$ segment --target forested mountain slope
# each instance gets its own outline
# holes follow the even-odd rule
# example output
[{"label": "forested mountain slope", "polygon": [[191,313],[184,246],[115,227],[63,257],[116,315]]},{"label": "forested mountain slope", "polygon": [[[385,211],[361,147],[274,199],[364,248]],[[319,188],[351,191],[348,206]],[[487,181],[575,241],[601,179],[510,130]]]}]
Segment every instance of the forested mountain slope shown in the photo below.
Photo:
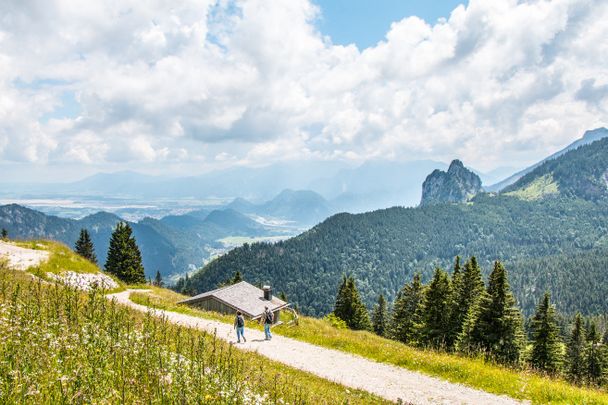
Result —
[{"label": "forested mountain slope", "polygon": [[[381,292],[392,299],[399,288],[417,272],[421,272],[427,280],[435,266],[449,267],[456,255],[477,255],[487,273],[493,260],[498,259],[506,263],[518,299],[526,313],[530,313],[537,300],[547,288],[557,297],[565,297],[556,301],[560,311],[590,313],[608,310],[608,288],[603,246],[607,244],[608,212],[601,181],[608,168],[608,138],[580,148],[540,166],[509,189],[511,193],[495,196],[481,193],[469,204],[442,204],[413,208],[392,208],[359,215],[337,214],[298,237],[275,244],[255,244],[236,249],[210,263],[201,271],[190,278],[190,287],[194,293],[213,288],[238,269],[247,281],[273,284],[276,291],[285,291],[292,302],[296,302],[305,313],[319,315],[331,311],[337,287],[343,272],[356,276],[363,297],[369,307]],[[539,181],[550,184],[551,193],[540,193],[530,198],[532,184]]]}]

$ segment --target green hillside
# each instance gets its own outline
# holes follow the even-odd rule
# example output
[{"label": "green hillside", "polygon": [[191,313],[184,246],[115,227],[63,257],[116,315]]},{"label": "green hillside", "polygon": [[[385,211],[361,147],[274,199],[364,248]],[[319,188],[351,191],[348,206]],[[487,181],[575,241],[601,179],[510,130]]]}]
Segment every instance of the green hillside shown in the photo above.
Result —
[{"label": "green hillside", "polygon": [[[559,310],[570,314],[578,310],[584,313],[608,312],[608,301],[598,298],[608,296],[608,283],[599,282],[606,279],[603,251],[594,251],[605,245],[608,226],[608,212],[601,185],[602,177],[608,167],[608,138],[570,152],[537,168],[500,195],[480,194],[467,204],[443,204],[413,208],[396,207],[358,215],[338,214],[295,238],[274,244],[255,243],[236,249],[210,263],[190,279],[183,291],[194,293],[214,288],[237,269],[247,280],[256,283],[272,283],[276,291],[284,291],[306,314],[319,315],[331,312],[337,287],[343,274],[351,274],[356,277],[364,300],[370,307],[380,293],[392,299],[403,284],[419,271],[427,281],[436,266],[449,267],[456,255],[465,256],[476,255],[487,274],[492,260],[502,260],[509,270],[517,298],[526,314],[530,314],[535,303],[545,290],[549,289],[555,297],[566,297],[556,301]],[[581,293],[581,286],[593,286],[594,294]],[[577,267],[582,254],[586,268]],[[543,182],[544,186],[534,186],[535,182]]]},{"label": "green hillside", "polygon": [[[165,320],[117,305],[103,296],[103,291],[95,289],[86,294],[74,289],[55,284],[42,282],[26,272],[9,270],[5,261],[0,261],[0,359],[0,404],[64,404],[110,403],[135,404],[204,403],[208,404],[347,403],[353,404],[386,403],[382,398],[337,384],[270,360],[257,354],[234,350],[231,345],[201,331],[173,325]],[[83,263],[70,250],[51,243],[45,246],[51,248],[51,268],[55,257],[62,257],[72,271],[78,271]],[[82,272],[95,271],[85,263]],[[38,242],[40,250],[47,242]]]}]

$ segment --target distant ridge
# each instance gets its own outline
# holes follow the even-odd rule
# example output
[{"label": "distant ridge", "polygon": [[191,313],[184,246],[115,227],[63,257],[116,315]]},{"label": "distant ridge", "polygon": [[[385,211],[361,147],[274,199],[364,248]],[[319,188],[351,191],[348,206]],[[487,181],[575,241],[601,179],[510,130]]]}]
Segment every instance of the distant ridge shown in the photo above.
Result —
[{"label": "distant ridge", "polygon": [[529,173],[542,164],[547,161],[561,156],[564,154],[581,146],[589,144],[601,139],[608,137],[608,129],[604,127],[586,131],[582,138],[572,143],[565,148],[551,155],[537,163],[516,173],[502,181],[484,188],[487,190],[485,191],[496,192],[500,191],[516,182],[524,176]]}]

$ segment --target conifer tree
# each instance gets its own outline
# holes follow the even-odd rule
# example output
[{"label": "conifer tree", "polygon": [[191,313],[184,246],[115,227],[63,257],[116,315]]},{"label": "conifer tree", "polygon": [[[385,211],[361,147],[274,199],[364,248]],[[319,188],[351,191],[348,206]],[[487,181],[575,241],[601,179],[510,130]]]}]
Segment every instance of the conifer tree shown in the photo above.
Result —
[{"label": "conifer tree", "polygon": [[589,325],[589,326],[587,334],[587,340],[590,342],[594,342],[598,343],[600,339],[599,331],[598,331],[596,323],[592,320]]},{"label": "conifer tree", "polygon": [[555,373],[559,369],[561,362],[560,343],[559,330],[556,319],[555,308],[550,302],[550,295],[547,291],[538,306],[531,325],[532,329],[533,347],[530,361],[532,366],[536,369],[550,373]]},{"label": "conifer tree", "polygon": [[288,302],[288,299],[284,291],[281,291],[279,294],[279,299],[280,299],[285,302]]},{"label": "conifer tree", "polygon": [[488,283],[487,291],[482,295],[475,316],[471,310],[468,316],[476,318],[470,320],[470,335],[468,339],[470,347],[480,348],[501,363],[515,364],[519,362],[524,343],[523,320],[508,282],[506,270],[500,262],[496,261]]},{"label": "conifer tree", "polygon": [[2,228],[1,233],[1,239],[6,241],[8,238],[8,231],[4,228]]},{"label": "conifer tree", "polygon": [[435,348],[444,347],[449,335],[449,329],[451,294],[451,288],[450,281],[446,272],[438,268],[436,268],[433,278],[425,292],[423,308],[421,317],[420,334],[422,343],[430,345]]},{"label": "conifer tree", "polygon": [[109,273],[113,274],[123,281],[130,284],[143,283],[146,281],[140,252],[135,239],[132,235],[132,230],[128,223],[124,222],[119,222],[111,236],[107,259],[105,266],[105,270]]},{"label": "conifer tree", "polygon": [[587,379],[588,383],[598,386],[604,383],[606,367],[604,353],[599,343],[599,334],[595,322],[592,321],[590,325],[589,332],[587,338],[587,346],[585,356],[585,366]]},{"label": "conifer tree", "polygon": [[[476,307],[483,293],[485,288],[480,268],[474,256],[465,262],[464,269],[460,269],[454,278],[453,285],[454,294],[451,303],[451,307],[450,332],[447,341],[448,347],[453,347],[457,337],[462,333],[465,322],[476,313]],[[456,263],[460,268],[459,258]],[[471,319],[469,319],[469,324],[471,323]]]},{"label": "conifer tree", "polygon": [[371,330],[372,328],[368,313],[366,308],[362,301],[356,286],[354,278],[343,276],[343,280],[338,292],[334,312],[336,316],[346,322],[348,327],[355,330]]},{"label": "conifer tree", "polygon": [[94,251],[94,246],[89,234],[87,230],[83,228],[80,232],[79,238],[75,244],[75,252],[84,258],[97,265],[97,260],[96,255]]},{"label": "conifer tree", "polygon": [[380,336],[385,336],[386,332],[387,322],[387,308],[386,301],[383,295],[380,294],[372,316],[373,329],[376,334]]},{"label": "conifer tree", "polygon": [[163,287],[163,282],[162,277],[159,270],[157,270],[155,278],[154,285],[158,286],[159,287]]},{"label": "conifer tree", "polygon": [[608,346],[608,326],[607,326],[605,331],[604,334],[602,341],[603,345]]},{"label": "conifer tree", "polygon": [[345,321],[348,319],[352,319],[353,316],[352,307],[350,300],[350,294],[347,290],[348,286],[347,279],[346,275],[343,275],[341,284],[339,286],[334,307],[334,311],[335,316]]},{"label": "conifer tree", "polygon": [[420,318],[424,296],[424,288],[421,282],[420,276],[417,272],[414,276],[411,283],[405,284],[399,293],[393,307],[391,318],[389,335],[394,339],[406,343],[412,343],[417,340],[416,331],[416,325],[420,323]]},{"label": "conifer tree", "polygon": [[586,346],[585,330],[583,324],[581,314],[577,313],[575,318],[573,327],[567,345],[567,374],[569,381],[579,384],[581,383],[585,374],[585,361],[584,357]]}]

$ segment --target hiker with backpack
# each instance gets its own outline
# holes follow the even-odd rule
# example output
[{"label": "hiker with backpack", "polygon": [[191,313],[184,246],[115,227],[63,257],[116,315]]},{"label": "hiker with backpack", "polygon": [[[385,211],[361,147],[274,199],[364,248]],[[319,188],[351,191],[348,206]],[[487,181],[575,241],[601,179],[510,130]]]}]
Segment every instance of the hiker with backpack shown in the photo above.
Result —
[{"label": "hiker with backpack", "polygon": [[273,323],[274,319],[274,314],[269,310],[267,306],[265,306],[265,308],[264,313],[260,319],[263,320],[264,324],[265,340],[271,340],[272,338],[271,331],[270,333],[270,328]]},{"label": "hiker with backpack", "polygon": [[244,342],[246,342],[246,339],[244,335],[244,331],[245,321],[243,316],[241,312],[237,311],[235,320],[234,325],[237,335],[237,343],[241,343],[240,338],[242,337]]}]

